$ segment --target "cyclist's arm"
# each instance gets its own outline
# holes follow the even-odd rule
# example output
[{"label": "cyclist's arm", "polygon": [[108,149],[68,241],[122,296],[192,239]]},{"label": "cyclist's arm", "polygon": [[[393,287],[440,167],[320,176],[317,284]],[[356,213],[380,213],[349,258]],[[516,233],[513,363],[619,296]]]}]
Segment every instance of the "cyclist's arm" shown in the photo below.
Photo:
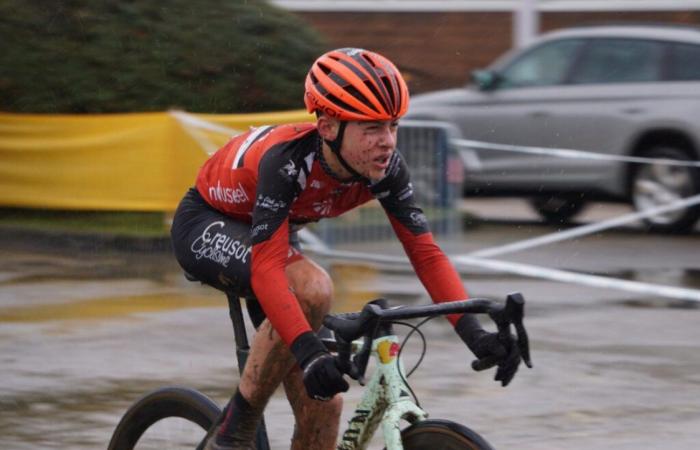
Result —
[{"label": "cyclist's arm", "polygon": [[283,169],[291,160],[276,148],[272,148],[262,157],[259,165],[256,201],[253,211],[251,234],[253,243],[251,271],[251,286],[267,317],[288,347],[303,333],[312,330],[295,296],[290,290],[285,271],[289,248],[289,213],[291,205],[299,191],[296,176],[286,176],[290,172]]},{"label": "cyclist's arm", "polygon": [[[435,242],[429,230],[427,220],[422,210],[415,204],[409,173],[405,164],[397,151],[393,157],[384,180],[372,186],[372,191],[379,200],[385,210],[393,228],[413,266],[419,278],[434,302],[467,299],[467,294],[460,277],[447,257]],[[454,326],[462,314],[454,314],[447,317]]]}]

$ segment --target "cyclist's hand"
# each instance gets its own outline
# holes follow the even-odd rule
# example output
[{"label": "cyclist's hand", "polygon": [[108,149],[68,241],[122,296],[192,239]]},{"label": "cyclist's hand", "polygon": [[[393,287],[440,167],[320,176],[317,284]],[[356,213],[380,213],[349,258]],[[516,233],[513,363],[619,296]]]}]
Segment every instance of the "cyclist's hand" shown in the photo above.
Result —
[{"label": "cyclist's hand", "polygon": [[469,347],[478,359],[472,362],[472,369],[479,371],[488,369],[494,366],[498,366],[494,379],[496,381],[500,381],[502,386],[507,386],[513,378],[521,361],[521,356],[517,345],[515,336],[509,334],[505,340],[500,334],[483,331],[483,334],[475,338]]},{"label": "cyclist's hand", "polygon": [[501,386],[507,386],[513,378],[521,361],[521,357],[515,336],[486,332],[472,315],[465,314],[458,322],[454,329],[478,359],[472,362],[472,368],[478,371],[485,370],[494,366],[498,366],[494,379],[501,382]]},{"label": "cyclist's hand", "polygon": [[336,393],[348,391],[349,386],[342,373],[337,367],[335,358],[328,352],[313,332],[306,332],[299,336],[291,346],[291,350],[298,362],[303,372],[303,381],[308,395],[312,398],[325,401],[330,400]]}]

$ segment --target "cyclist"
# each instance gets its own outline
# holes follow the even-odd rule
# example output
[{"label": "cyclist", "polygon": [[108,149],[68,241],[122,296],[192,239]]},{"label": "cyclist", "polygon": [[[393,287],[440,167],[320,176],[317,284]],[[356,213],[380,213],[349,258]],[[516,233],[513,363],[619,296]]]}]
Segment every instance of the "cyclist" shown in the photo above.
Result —
[{"label": "cyclist", "polygon": [[[415,203],[406,165],[396,148],[397,124],[408,108],[409,94],[404,78],[390,61],[377,53],[352,47],[327,52],[314,62],[305,80],[305,104],[308,111],[316,113],[317,123],[258,127],[233,138],[204,164],[193,187],[181,201],[173,220],[172,235],[176,257],[183,268],[205,282],[223,290],[237,290],[246,300],[250,316],[257,329],[239,386],[230,401],[226,417],[208,438],[207,449],[254,449],[252,441],[264,407],[278,385],[283,382],[296,422],[292,449],[333,449],[343,402],[338,394],[349,386],[315,333],[330,307],[334,287],[326,271],[300,252],[296,231],[306,223],[338,215],[372,199],[379,200],[420,279],[435,302],[468,298],[457,272],[434,241],[422,211]],[[456,331],[479,360],[498,366],[495,379],[505,386],[511,381],[521,360],[516,344],[484,330],[472,315],[448,316]]]}]

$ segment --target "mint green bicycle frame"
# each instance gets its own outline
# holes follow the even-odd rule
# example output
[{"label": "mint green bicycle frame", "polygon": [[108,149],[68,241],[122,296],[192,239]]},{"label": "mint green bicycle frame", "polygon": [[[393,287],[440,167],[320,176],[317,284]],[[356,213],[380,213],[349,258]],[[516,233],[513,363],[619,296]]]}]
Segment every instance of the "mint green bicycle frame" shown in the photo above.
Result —
[{"label": "mint green bicycle frame", "polygon": [[367,384],[362,398],[349,421],[347,429],[343,434],[337,448],[339,450],[361,450],[366,448],[378,426],[381,422],[385,442],[387,450],[403,450],[401,435],[401,420],[405,420],[411,423],[424,420],[428,417],[427,413],[414,403],[409,389],[401,374],[405,373],[402,361],[398,359],[399,343],[397,335],[388,335],[373,340],[371,353],[378,364]]}]

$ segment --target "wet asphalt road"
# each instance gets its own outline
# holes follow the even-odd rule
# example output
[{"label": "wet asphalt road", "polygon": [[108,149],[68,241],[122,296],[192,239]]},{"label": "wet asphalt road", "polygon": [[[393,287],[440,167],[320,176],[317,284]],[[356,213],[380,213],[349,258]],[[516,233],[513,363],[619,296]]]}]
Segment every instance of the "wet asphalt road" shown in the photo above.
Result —
[{"label": "wet asphalt road", "polygon": [[[222,294],[186,281],[169,255],[115,252],[78,252],[5,241],[0,251],[0,448],[9,450],[46,448],[85,449],[105,448],[114,427],[129,404],[151,388],[175,384],[192,386],[223,403],[238,379],[233,364],[232,335]],[[517,289],[528,298],[526,323],[531,336],[534,370],[521,369],[511,386],[505,389],[491,381],[492,373],[474,373],[468,367],[471,357],[444,320],[431,322],[423,328],[428,338],[428,356],[411,380],[414,390],[431,416],[464,422],[487,438],[498,449],[511,448],[541,450],[602,448],[607,449],[695,449],[700,436],[700,311],[691,304],[628,293],[476,271],[463,279],[472,295],[499,297]],[[670,285],[700,288],[699,234],[682,237],[648,236],[632,227],[511,255],[506,259]],[[376,272],[348,265],[329,266],[338,286],[337,310],[356,310],[373,295],[382,293],[397,301],[416,303],[428,301],[415,278],[400,272]],[[442,244],[451,255],[551,232],[545,227],[526,222],[484,224]],[[277,393],[266,413],[274,449],[287,448],[293,424],[282,392]],[[347,396],[343,424],[362,390],[355,384]],[[385,254],[401,254],[394,242],[365,248]],[[420,347],[418,340],[408,344],[406,365],[411,367]]]}]

